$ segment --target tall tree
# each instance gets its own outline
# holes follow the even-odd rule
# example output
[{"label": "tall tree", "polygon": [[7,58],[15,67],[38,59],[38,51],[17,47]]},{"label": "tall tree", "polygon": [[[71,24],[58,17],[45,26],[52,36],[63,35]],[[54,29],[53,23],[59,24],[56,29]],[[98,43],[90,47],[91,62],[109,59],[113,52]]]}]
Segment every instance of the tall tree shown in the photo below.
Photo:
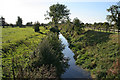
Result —
[{"label": "tall tree", "polygon": [[20,18],[19,15],[16,23],[17,26],[22,27],[22,18]]},{"label": "tall tree", "polygon": [[[106,10],[112,14],[110,15],[108,15],[107,18],[110,22],[114,22],[117,26],[118,30],[118,45],[119,55],[120,53],[120,13],[118,13],[119,7],[120,5],[119,6],[117,5],[113,5],[108,9]],[[120,1],[117,3],[120,4],[120,3]]]},{"label": "tall tree", "polygon": [[94,31],[97,26],[97,23],[95,21],[94,26]]},{"label": "tall tree", "polygon": [[[106,18],[110,23],[114,23],[114,24],[118,25],[119,21],[118,23],[118,6],[116,5],[112,5],[112,7],[111,5],[109,9],[106,10],[111,13],[111,15],[107,15],[107,18]],[[118,29],[120,29],[119,27]]]},{"label": "tall tree", "polygon": [[78,18],[74,18],[73,21],[73,23],[75,31],[81,31],[82,28],[81,23],[82,23]]},{"label": "tall tree", "polygon": [[[67,9],[67,6],[66,6],[62,4],[56,3],[58,4],[53,4],[53,5],[49,7],[49,12],[48,10],[46,15],[45,13],[46,18],[44,19],[52,19],[52,21],[56,27],[56,24],[60,21],[64,19],[68,19],[70,17],[68,15],[70,14],[70,10]],[[48,14],[48,18],[47,16]]]},{"label": "tall tree", "polygon": [[1,24],[3,27],[4,29],[5,23],[5,18],[1,17],[0,20],[1,18]]},{"label": "tall tree", "polygon": [[34,30],[35,32],[39,32],[41,30],[39,29],[40,23],[38,22],[39,21],[35,22],[34,26]]},{"label": "tall tree", "polygon": [[108,22],[104,22],[103,26],[106,30],[106,33],[109,28],[109,23]]}]

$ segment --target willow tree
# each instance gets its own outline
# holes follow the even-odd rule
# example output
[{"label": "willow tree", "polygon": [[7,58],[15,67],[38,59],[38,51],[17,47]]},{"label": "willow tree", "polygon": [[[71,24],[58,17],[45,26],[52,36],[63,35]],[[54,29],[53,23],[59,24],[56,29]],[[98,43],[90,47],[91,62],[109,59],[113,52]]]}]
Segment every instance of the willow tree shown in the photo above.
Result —
[{"label": "willow tree", "polygon": [[46,15],[45,13],[46,18],[44,19],[52,19],[52,21],[54,24],[55,27],[58,23],[59,22],[66,19],[69,19],[70,10],[66,8],[68,7],[62,4],[56,3],[58,4],[53,4],[53,5],[49,7],[49,12],[48,10]]}]

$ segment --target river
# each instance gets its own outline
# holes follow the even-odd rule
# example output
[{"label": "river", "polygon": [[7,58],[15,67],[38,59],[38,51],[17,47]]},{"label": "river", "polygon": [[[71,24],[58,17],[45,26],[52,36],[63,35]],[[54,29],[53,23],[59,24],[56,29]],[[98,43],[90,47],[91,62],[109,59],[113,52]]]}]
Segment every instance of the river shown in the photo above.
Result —
[{"label": "river", "polygon": [[63,72],[65,73],[61,75],[61,78],[91,78],[90,73],[91,72],[88,72],[83,69],[75,64],[75,60],[73,56],[74,56],[74,54],[70,48],[69,47],[68,48],[69,44],[63,35],[60,33],[59,35],[59,39],[61,39],[63,45],[64,43],[65,47],[65,48],[62,53],[63,53],[65,57],[69,57],[70,60],[69,60],[68,64],[70,65],[69,68],[67,68],[65,72]]}]

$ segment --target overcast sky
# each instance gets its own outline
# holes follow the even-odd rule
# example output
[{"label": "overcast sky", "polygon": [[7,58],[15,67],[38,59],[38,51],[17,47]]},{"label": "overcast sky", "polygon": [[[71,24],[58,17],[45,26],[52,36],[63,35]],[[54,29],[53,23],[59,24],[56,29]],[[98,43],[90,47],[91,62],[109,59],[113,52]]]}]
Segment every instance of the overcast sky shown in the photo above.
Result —
[{"label": "overcast sky", "polygon": [[70,14],[71,12],[70,17],[72,22],[73,18],[78,17],[82,22],[87,23],[102,22],[106,21],[106,15],[110,14],[105,10],[108,8],[112,5],[116,4],[119,0],[0,0],[0,16],[3,16],[4,17],[6,22],[15,24],[17,19],[17,16],[20,16],[23,20],[23,24],[26,24],[26,22],[30,22],[33,21],[31,22],[39,21],[41,23],[45,23],[50,22],[43,19],[45,19],[44,13],[45,14],[48,9],[49,11],[49,6],[53,5],[51,4],[56,4],[58,1],[61,5],[62,4],[66,5],[69,10],[70,8]]}]

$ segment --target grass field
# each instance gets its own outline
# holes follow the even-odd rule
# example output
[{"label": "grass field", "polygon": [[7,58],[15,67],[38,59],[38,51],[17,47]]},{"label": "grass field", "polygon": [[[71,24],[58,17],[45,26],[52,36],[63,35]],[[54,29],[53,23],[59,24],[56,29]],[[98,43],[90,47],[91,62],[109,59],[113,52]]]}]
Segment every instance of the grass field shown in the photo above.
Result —
[{"label": "grass field", "polygon": [[[12,68],[13,64],[12,65],[13,58],[16,64],[13,65],[16,66],[16,67],[13,68],[16,69],[17,69],[17,66],[19,67],[19,66],[23,66],[25,67],[29,61],[29,57],[32,52],[33,54],[33,52],[38,45],[39,42],[40,44],[40,40],[41,42],[43,38],[46,37],[47,33],[48,35],[49,30],[45,29],[44,27],[40,27],[40,32],[34,32],[34,29],[30,27],[26,27],[28,28],[3,28],[2,31],[2,61],[3,77],[6,76],[11,76],[12,74],[12,70],[13,66]],[[17,70],[16,71],[17,73]]]}]

